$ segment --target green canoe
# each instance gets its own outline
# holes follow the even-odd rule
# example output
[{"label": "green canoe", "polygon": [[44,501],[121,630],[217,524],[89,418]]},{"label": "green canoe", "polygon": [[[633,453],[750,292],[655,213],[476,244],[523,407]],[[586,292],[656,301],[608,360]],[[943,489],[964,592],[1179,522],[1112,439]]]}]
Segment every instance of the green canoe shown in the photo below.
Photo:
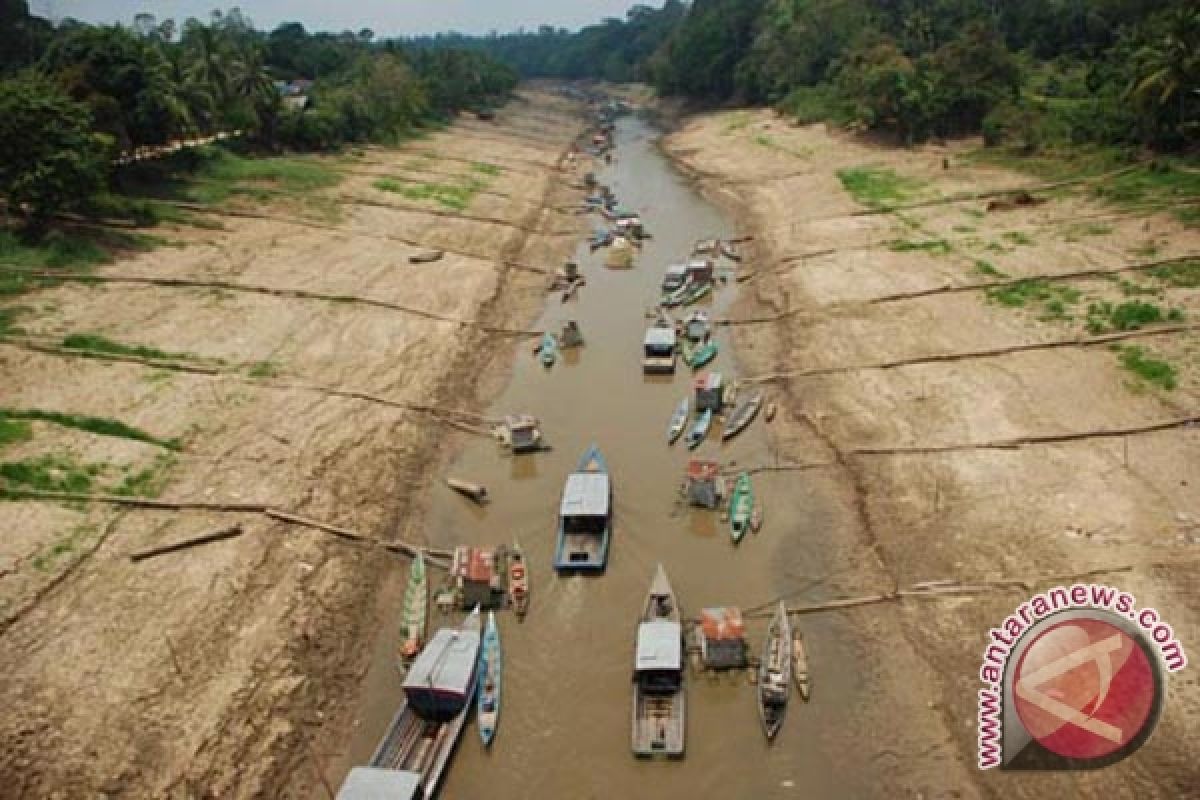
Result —
[{"label": "green canoe", "polygon": [[688,361],[689,365],[695,370],[706,365],[714,359],[718,352],[717,344],[713,341],[709,341],[694,351]]},{"label": "green canoe", "polygon": [[739,542],[748,530],[754,503],[751,481],[748,473],[744,472],[739,474],[730,497],[729,512],[731,536],[735,544]]}]

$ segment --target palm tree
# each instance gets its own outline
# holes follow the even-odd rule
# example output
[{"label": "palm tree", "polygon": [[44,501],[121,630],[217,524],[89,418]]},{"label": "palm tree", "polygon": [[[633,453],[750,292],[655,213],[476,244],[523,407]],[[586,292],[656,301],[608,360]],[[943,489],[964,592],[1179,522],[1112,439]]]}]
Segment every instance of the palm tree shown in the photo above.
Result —
[{"label": "palm tree", "polygon": [[254,111],[258,136],[269,146],[274,143],[276,126],[282,106],[281,97],[265,64],[265,54],[262,45],[254,44],[244,48],[230,64],[229,77],[229,86],[234,96],[248,102]]},{"label": "palm tree", "polygon": [[1167,21],[1165,33],[1154,41],[1144,45],[1134,54],[1136,76],[1128,93],[1140,103],[1151,106],[1158,114],[1163,114],[1173,102],[1177,104],[1173,128],[1177,134],[1188,135],[1182,128],[1188,121],[1187,109],[1190,96],[1200,90],[1200,9],[1181,8],[1171,13]]},{"label": "palm tree", "polygon": [[230,99],[227,49],[223,45],[219,32],[215,27],[207,26],[194,19],[190,19],[185,23],[182,43],[188,58],[188,65],[185,71],[188,81],[195,85],[206,87],[217,108],[224,108]]}]

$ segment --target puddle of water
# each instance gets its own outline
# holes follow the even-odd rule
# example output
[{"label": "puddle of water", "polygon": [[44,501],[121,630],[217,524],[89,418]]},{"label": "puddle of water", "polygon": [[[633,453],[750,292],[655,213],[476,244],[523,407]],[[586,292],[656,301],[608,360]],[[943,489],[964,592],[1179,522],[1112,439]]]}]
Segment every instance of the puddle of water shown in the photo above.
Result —
[{"label": "puddle of water", "polygon": [[[765,506],[767,524],[735,549],[716,513],[683,508],[677,492],[689,454],[682,442],[667,448],[665,431],[676,402],[691,390],[692,371],[681,365],[674,377],[643,377],[640,364],[641,342],[665,267],[686,257],[696,239],[734,234],[730,223],[680,176],[656,148],[657,132],[639,119],[625,118],[618,123],[616,162],[597,173],[626,208],[637,209],[652,234],[631,270],[610,270],[583,245],[575,257],[589,283],[566,305],[553,294],[537,327],[558,331],[566,319],[578,320],[587,344],[546,370],[525,345],[517,352],[511,383],[492,403],[488,416],[520,411],[538,416],[552,451],[511,458],[486,439],[468,442],[449,472],[487,486],[492,501],[482,509],[435,482],[426,531],[432,547],[522,541],[533,581],[530,613],[522,625],[509,613],[499,618],[505,655],[504,701],[495,743],[485,752],[471,719],[448,770],[441,796],[449,798],[603,798],[645,796],[649,785],[662,798],[862,795],[868,792],[859,776],[827,734],[846,710],[838,705],[856,693],[855,678],[833,665],[853,663],[836,619],[798,621],[809,643],[814,673],[814,702],[804,706],[795,696],[784,728],[773,747],[767,744],[759,726],[754,691],[745,674],[688,674],[687,757],[679,762],[645,762],[633,758],[630,748],[631,675],[635,622],[656,563],[662,562],[688,616],[709,605],[758,606],[824,572],[821,553],[832,515],[845,513],[795,473],[761,474],[754,485]],[[557,506],[565,477],[590,442],[598,443],[610,466],[614,488],[614,530],[607,571],[603,575],[558,577],[552,569]],[[364,764],[400,700],[400,680],[390,662],[399,622],[388,618],[348,758]],[[746,432],[722,446],[717,425],[695,455],[753,466],[769,458],[762,416]],[[720,354],[711,366],[731,380],[737,372],[727,331],[717,332]],[[734,298],[732,281],[707,302],[712,316],[720,316]],[[767,620],[754,619],[748,631],[752,648],[760,647]]]}]

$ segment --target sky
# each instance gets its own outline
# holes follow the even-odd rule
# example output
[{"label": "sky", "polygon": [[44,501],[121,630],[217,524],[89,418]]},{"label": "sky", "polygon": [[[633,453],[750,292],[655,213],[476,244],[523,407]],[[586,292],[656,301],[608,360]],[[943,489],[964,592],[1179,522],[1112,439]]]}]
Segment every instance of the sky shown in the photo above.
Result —
[{"label": "sky", "polygon": [[[136,0],[29,0],[30,8],[36,14],[55,20],[70,17],[93,23],[131,23],[135,15],[142,12],[152,13],[160,20],[172,18],[178,23],[189,17],[206,19],[212,10],[239,7],[258,29],[270,30],[282,22],[299,21],[311,32],[371,29],[380,37],[455,31],[467,33],[508,32],[519,28],[534,29],[543,24],[574,29],[611,17],[623,17],[627,9],[638,4],[635,0],[354,0],[339,2],[328,0]],[[644,5],[662,5],[658,0],[643,0]]]}]

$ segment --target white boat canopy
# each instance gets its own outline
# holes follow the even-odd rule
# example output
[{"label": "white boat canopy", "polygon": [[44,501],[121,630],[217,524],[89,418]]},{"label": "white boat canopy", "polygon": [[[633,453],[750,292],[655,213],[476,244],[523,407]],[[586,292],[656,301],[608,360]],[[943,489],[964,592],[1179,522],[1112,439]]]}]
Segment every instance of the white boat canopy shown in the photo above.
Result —
[{"label": "white boat canopy", "polygon": [[571,473],[568,477],[564,488],[560,510],[561,516],[607,516],[609,509],[609,476],[605,473]]},{"label": "white boat canopy", "polygon": [[682,640],[680,624],[669,620],[655,620],[655,621],[640,623],[638,631],[636,662],[636,670],[677,670],[682,668]]},{"label": "white boat canopy", "polygon": [[337,795],[337,800],[414,800],[421,795],[421,774],[408,771],[365,767],[354,767],[345,780]]},{"label": "white boat canopy", "polygon": [[647,329],[644,339],[644,347],[657,349],[660,348],[667,348],[674,349],[676,342],[676,333],[672,328],[655,326]]}]

